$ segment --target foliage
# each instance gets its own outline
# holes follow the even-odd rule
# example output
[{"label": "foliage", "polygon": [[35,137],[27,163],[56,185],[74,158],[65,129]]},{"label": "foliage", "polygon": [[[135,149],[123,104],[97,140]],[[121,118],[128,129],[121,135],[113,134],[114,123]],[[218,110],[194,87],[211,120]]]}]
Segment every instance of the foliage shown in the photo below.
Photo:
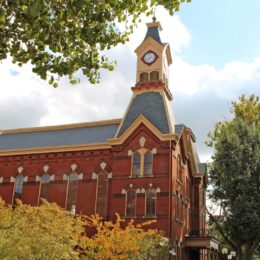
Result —
[{"label": "foliage", "polygon": [[91,238],[83,237],[81,243],[81,247],[85,249],[85,255],[82,259],[105,259],[118,260],[116,259],[124,260],[129,259],[133,260],[154,259],[168,259],[169,255],[169,243],[168,239],[155,229],[146,231],[142,228],[153,223],[153,221],[148,221],[141,224],[135,224],[133,220],[128,221],[127,223],[117,214],[115,223],[108,221],[103,222],[99,216],[88,217],[87,222],[88,226],[94,228],[97,233]]},{"label": "foliage", "polygon": [[231,111],[234,115],[233,121],[219,122],[216,126],[214,132],[209,134],[210,140],[207,144],[214,148],[213,162],[210,167],[210,183],[213,187],[210,193],[210,198],[221,207],[222,213],[222,223],[219,223],[214,216],[210,215],[218,230],[230,247],[236,251],[238,255],[238,259],[251,259],[252,256],[260,242],[260,150],[260,108],[259,97],[252,95],[247,98],[244,95],[239,98],[239,102],[232,102],[232,107]]},{"label": "foliage", "polygon": [[17,259],[22,260],[28,260],[39,259],[43,260],[56,259],[78,259],[79,253],[75,250],[79,237],[84,230],[83,223],[80,218],[74,218],[70,213],[63,210],[55,204],[51,204],[45,201],[41,206],[35,207],[23,204],[19,201],[17,201],[17,206],[13,207],[6,205],[0,197],[0,259],[5,260],[13,260]]},{"label": "foliage", "polygon": [[[33,72],[37,74],[43,79],[49,79],[49,83],[56,87],[59,77],[68,76],[71,83],[76,83],[80,80],[73,75],[79,70],[88,77],[91,83],[95,83],[99,78],[99,70],[102,68],[113,70],[114,66],[101,51],[108,49],[120,43],[125,43],[132,32],[142,13],[151,14],[154,7],[158,5],[163,5],[172,14],[179,9],[181,2],[189,2],[192,0],[156,0],[148,1],[144,0],[136,1],[114,0],[101,0],[97,1],[91,0],[22,0],[10,1],[0,0],[0,60],[6,59],[9,55],[13,58],[13,62],[21,66],[29,61],[33,66]],[[119,22],[124,25],[124,30],[120,31],[118,27]]]},{"label": "foliage", "polygon": [[[98,216],[93,216],[89,217],[81,215],[77,216],[72,216],[70,212],[65,211],[55,204],[44,201],[41,206],[32,206],[23,204],[18,200],[15,207],[8,205],[0,198],[0,260],[23,260],[75,259],[119,259],[124,260],[129,259],[133,260],[156,259],[168,259],[169,251],[169,242],[167,238],[163,237],[162,233],[156,230],[150,230],[146,231],[142,228],[154,222],[146,222],[142,224],[135,224],[131,219],[127,224],[118,214],[115,223],[108,221],[104,221]],[[86,226],[88,230],[96,231],[93,237],[86,237]]]}]

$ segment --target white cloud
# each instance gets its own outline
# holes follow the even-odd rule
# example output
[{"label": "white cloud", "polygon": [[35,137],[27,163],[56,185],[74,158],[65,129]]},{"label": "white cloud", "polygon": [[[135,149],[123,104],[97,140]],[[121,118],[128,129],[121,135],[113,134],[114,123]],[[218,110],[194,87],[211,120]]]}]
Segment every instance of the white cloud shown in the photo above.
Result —
[{"label": "white cloud", "polygon": [[260,73],[260,57],[256,57],[251,63],[247,63],[239,61],[234,61],[226,64],[222,69],[218,70],[214,68],[214,66],[207,64],[196,66],[191,65],[186,62],[179,56],[175,55],[174,58],[174,63],[171,69],[170,74],[170,78],[172,85],[173,91],[179,92],[187,94],[192,95],[197,92],[204,90],[212,91],[220,96],[225,97],[233,97],[240,94],[242,90],[245,90],[245,86],[251,82],[256,81],[255,84],[259,84],[258,80]]}]

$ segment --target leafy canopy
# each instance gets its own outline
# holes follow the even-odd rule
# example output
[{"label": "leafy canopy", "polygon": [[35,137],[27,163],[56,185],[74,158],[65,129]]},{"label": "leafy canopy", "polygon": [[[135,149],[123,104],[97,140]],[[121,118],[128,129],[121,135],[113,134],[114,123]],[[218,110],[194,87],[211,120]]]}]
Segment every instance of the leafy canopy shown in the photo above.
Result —
[{"label": "leafy canopy", "polygon": [[83,238],[80,245],[85,253],[82,259],[95,259],[100,260],[104,259],[119,260],[132,260],[155,259],[165,260],[169,258],[169,242],[168,238],[164,237],[162,232],[155,229],[152,229],[145,231],[144,228],[156,221],[148,221],[141,224],[135,224],[132,219],[127,222],[117,214],[115,223],[108,221],[103,222],[101,218],[98,216],[87,217],[87,225],[96,230],[96,234],[91,238]]},{"label": "leafy canopy", "polygon": [[234,115],[233,121],[219,122],[216,126],[214,132],[209,135],[211,141],[207,144],[214,148],[213,161],[210,168],[210,182],[213,188],[210,192],[210,198],[221,206],[223,215],[221,219],[223,220],[221,225],[217,225],[221,234],[229,245],[241,255],[247,256],[243,259],[250,259],[260,242],[260,119],[260,106],[259,97],[252,95],[247,98],[244,95],[239,98],[239,102],[232,102],[232,107],[231,111]]},{"label": "leafy canopy", "polygon": [[55,204],[51,204],[45,201],[41,206],[36,207],[25,205],[18,201],[15,208],[9,205],[6,205],[0,197],[0,259],[7,260],[19,259],[22,260],[33,260],[39,259],[43,260],[56,259],[78,259],[79,253],[75,249],[80,237],[84,230],[83,221],[79,218],[73,218],[69,212],[63,210]]},{"label": "leafy canopy", "polygon": [[116,214],[116,222],[104,221],[98,215],[89,217],[82,215],[73,216],[70,212],[66,211],[55,204],[44,201],[41,206],[36,206],[24,205],[18,200],[15,207],[8,205],[0,198],[0,259],[7,260],[17,259],[22,260],[77,259],[114,259],[119,260],[168,259],[169,253],[169,242],[159,230],[144,230],[144,228],[154,222],[149,221],[142,224],[135,224],[133,220],[125,221]]},{"label": "leafy canopy", "polygon": [[[43,79],[49,79],[49,83],[57,88],[59,78],[63,76],[69,76],[70,82],[75,84],[80,81],[74,74],[80,70],[87,77],[91,83],[96,83],[99,78],[99,71],[101,68],[113,70],[114,66],[102,52],[120,43],[125,43],[139,20],[139,16],[144,12],[148,15],[152,13],[152,8],[158,5],[162,5],[172,14],[179,9],[181,2],[189,2],[192,0],[154,0],[150,1],[144,0],[136,1],[114,0],[40,0],[22,0],[10,1],[0,0],[0,60],[6,59],[10,55],[15,63],[21,66],[29,61],[33,66],[33,71]],[[118,23],[124,24],[124,32],[118,29]]]}]

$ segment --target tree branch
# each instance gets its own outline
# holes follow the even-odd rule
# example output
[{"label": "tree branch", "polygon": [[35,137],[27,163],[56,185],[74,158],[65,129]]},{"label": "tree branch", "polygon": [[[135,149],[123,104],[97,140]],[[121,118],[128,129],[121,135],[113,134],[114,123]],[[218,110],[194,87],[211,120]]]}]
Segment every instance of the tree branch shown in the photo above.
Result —
[{"label": "tree branch", "polygon": [[237,250],[237,247],[233,241],[228,238],[224,232],[223,228],[221,226],[216,219],[210,212],[206,206],[207,212],[208,213],[210,218],[215,224],[217,229],[220,233],[221,235],[228,244],[235,250]]}]

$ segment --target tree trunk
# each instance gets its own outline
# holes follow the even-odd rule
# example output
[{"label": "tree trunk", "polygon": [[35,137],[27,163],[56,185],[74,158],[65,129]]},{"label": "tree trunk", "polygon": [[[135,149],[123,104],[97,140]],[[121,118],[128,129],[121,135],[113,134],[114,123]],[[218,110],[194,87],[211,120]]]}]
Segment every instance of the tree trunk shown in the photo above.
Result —
[{"label": "tree trunk", "polygon": [[244,250],[241,248],[240,247],[237,253],[236,260],[251,260],[252,258],[253,253],[254,249],[253,251],[251,246],[250,248],[250,245],[246,244],[248,245],[246,245]]}]

